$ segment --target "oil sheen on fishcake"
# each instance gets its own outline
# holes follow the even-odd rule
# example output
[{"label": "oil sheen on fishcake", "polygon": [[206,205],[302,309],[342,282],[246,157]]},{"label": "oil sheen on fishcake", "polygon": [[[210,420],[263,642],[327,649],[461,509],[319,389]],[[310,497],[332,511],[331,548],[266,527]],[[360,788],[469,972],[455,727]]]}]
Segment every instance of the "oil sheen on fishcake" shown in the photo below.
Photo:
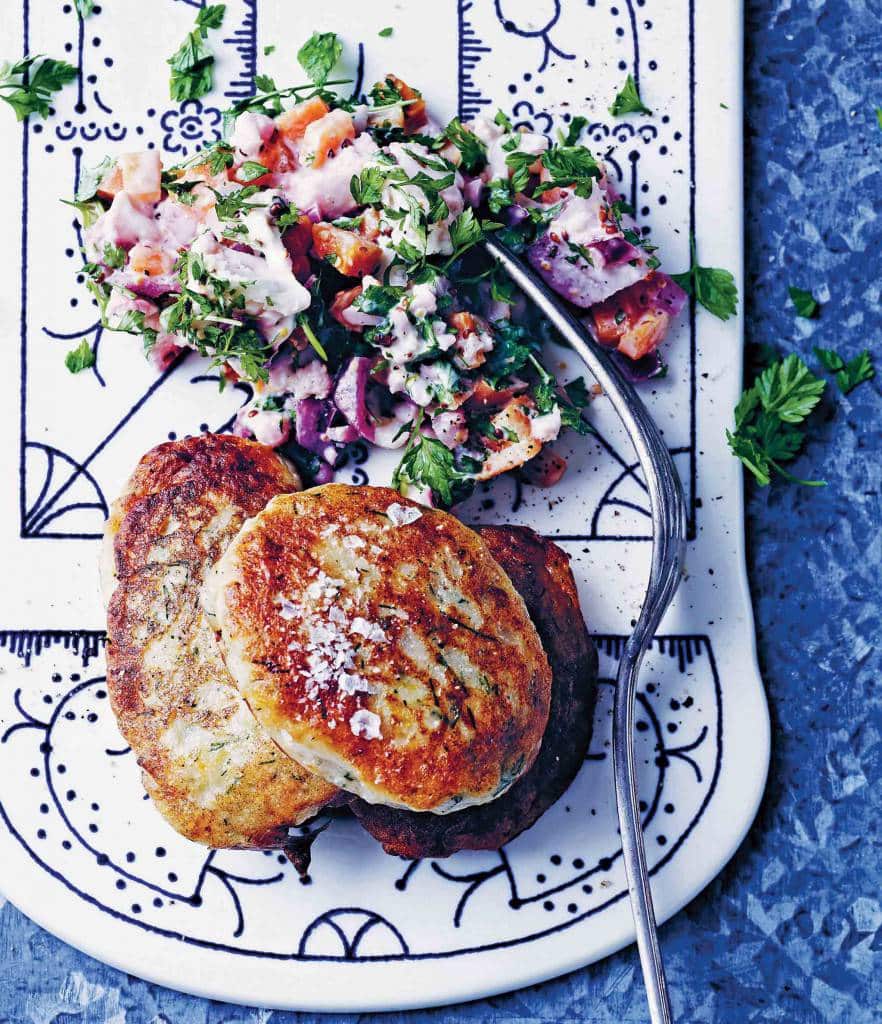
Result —
[{"label": "oil sheen on fishcake", "polygon": [[478,536],[450,515],[403,500],[397,492],[384,488],[331,485],[280,497],[244,527],[219,564],[206,596],[220,624],[228,666],[253,711],[284,751],[340,787],[370,802],[441,814],[488,801],[505,791],[535,760],[548,718],[552,675],[545,652],[520,596]]},{"label": "oil sheen on fishcake", "polygon": [[118,722],[142,769],[145,787],[170,825],[189,838],[217,847],[286,847],[289,828],[314,815],[337,791],[281,752],[252,715],[224,666],[215,631],[200,607],[200,592],[206,575],[247,517],[258,512],[272,496],[301,486],[295,472],[269,448],[229,435],[205,435],[159,446],[144,456],[109,517],[105,550],[113,553],[113,565],[104,566],[104,590],[111,593],[108,610],[108,687]]}]

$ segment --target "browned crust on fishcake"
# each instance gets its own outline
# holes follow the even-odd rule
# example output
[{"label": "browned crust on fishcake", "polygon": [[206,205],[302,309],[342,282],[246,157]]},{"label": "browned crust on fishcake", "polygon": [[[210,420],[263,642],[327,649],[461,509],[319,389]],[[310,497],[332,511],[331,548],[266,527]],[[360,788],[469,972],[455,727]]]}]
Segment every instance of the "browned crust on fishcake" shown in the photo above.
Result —
[{"label": "browned crust on fishcake", "polygon": [[[527,768],[536,757],[547,720],[551,682],[547,658],[520,596],[476,533],[446,513],[419,507],[388,488],[331,485],[275,499],[237,538],[218,567],[219,587],[215,599],[229,667],[253,710],[277,742],[315,770],[374,800],[421,810],[443,811],[460,801],[483,802]],[[351,591],[359,601],[353,613],[381,626],[387,637],[380,645],[360,645],[361,672],[381,686],[381,695],[344,694],[333,681],[313,699],[307,696],[310,672],[303,646],[302,622],[284,620],[279,612],[279,594],[300,603],[316,566],[346,580],[339,604],[342,609]],[[361,708],[381,714],[383,739],[353,735],[350,717]],[[417,634],[440,677],[416,670],[416,662],[403,652]],[[341,538],[356,536],[364,542],[367,569],[351,569]],[[418,509],[421,517],[408,525],[391,525],[388,510],[393,503]],[[453,578],[470,611],[457,611],[439,594]],[[331,754],[355,780],[307,758],[304,747],[312,754]],[[478,678],[474,671],[451,666],[462,655],[483,674],[479,685],[463,684],[463,670]],[[426,696],[413,697],[407,681],[417,678]],[[479,628],[462,621],[478,609]],[[406,621],[388,609],[404,611]]]},{"label": "browned crust on fishcake", "polygon": [[463,849],[497,849],[528,828],[561,797],[576,776],[587,753],[591,737],[596,696],[597,654],[584,622],[567,554],[551,542],[525,527],[478,527],[478,532],[525,601],[549,658],[553,674],[550,715],[541,750],[533,766],[505,794],[488,804],[442,816],[404,811],[365,803],[357,798],[350,800],[350,807],[366,830],[382,843],[386,852],[408,858],[445,857]]},{"label": "browned crust on fishcake", "polygon": [[[117,585],[108,607],[108,689],[121,731],[132,748],[144,773],[145,787],[171,825],[187,837],[217,847],[284,847],[290,826],[312,815],[337,791],[279,751],[248,711],[225,667],[215,633],[202,610],[199,599],[202,581],[247,517],[256,513],[276,494],[299,487],[297,478],[269,448],[229,435],[203,435],[156,447],[142,459],[118,505],[123,515],[107,529],[116,533],[113,543]],[[216,761],[231,731],[231,787],[207,805],[197,799],[188,759],[162,739],[177,720],[182,726],[181,744],[194,735],[208,736],[199,750]],[[219,751],[211,752],[211,735],[218,736]],[[213,696],[199,704],[201,693]]]}]

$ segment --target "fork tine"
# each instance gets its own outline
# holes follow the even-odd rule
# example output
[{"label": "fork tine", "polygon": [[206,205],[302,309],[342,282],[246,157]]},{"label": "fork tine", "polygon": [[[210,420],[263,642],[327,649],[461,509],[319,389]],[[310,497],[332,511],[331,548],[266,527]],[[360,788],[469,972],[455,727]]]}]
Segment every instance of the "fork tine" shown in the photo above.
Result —
[{"label": "fork tine", "polygon": [[639,395],[610,358],[556,296],[507,247],[489,237],[482,242],[487,252],[497,261],[531,301],[544,313],[590,370],[613,405],[635,449],[649,490],[653,529],[652,561],[646,596],[635,628],[628,640],[618,668],[614,708],[613,750],[616,797],[624,860],[640,958],[652,1024],[670,1024],[672,1016],[652,899],[639,811],[634,743],[634,711],[637,681],[642,660],[663,615],[672,600],[680,580],[685,536],[685,507],[680,482],[669,451]]}]

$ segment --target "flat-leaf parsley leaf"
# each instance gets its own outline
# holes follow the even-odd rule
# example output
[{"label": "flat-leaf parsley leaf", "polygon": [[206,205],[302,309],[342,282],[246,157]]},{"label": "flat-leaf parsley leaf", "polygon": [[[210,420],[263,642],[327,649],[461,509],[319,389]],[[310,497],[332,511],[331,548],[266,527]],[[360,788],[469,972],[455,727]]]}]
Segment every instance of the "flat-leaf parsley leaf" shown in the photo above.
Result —
[{"label": "flat-leaf parsley leaf", "polygon": [[77,68],[65,62],[39,55],[35,55],[12,64],[5,62],[0,66],[0,98],[12,107],[19,122],[29,115],[38,114],[46,118],[50,112],[50,100],[52,95],[78,76]]},{"label": "flat-leaf parsley leaf", "polygon": [[814,298],[811,292],[791,285],[788,289],[788,293],[798,316],[808,319],[814,318],[818,312],[819,304]]},{"label": "flat-leaf parsley leaf", "polygon": [[733,275],[729,271],[721,268],[705,267],[699,265],[696,258],[695,240],[693,236],[691,244],[691,254],[692,264],[689,270],[678,274],[672,274],[671,278],[689,294],[694,296],[701,305],[724,322],[736,313],[738,297],[737,287]]},{"label": "flat-leaf parsley leaf", "polygon": [[65,365],[69,372],[75,374],[80,372],[93,366],[95,362],[95,358],[94,353],[87,340],[83,339],[79,346],[69,351],[65,357]]},{"label": "flat-leaf parsley leaf", "polygon": [[201,8],[197,16],[195,28],[187,36],[177,51],[167,61],[172,70],[169,87],[171,99],[180,102],[201,97],[211,91],[213,84],[214,55],[206,42],[208,30],[219,28],[223,20],[226,8],[221,4]]},{"label": "flat-leaf parsley leaf", "polygon": [[804,431],[799,426],[817,405],[825,387],[824,381],[817,378],[797,355],[792,354],[768,366],[755,383],[743,393],[735,409],[735,432],[725,431],[731,453],[739,458],[761,486],[767,486],[775,473],[794,482],[810,486],[824,486],[824,481],[799,480],[780,465],[795,458],[801,449],[805,439]]},{"label": "flat-leaf parsley leaf", "polygon": [[298,50],[297,59],[309,78],[316,86],[321,87],[326,83],[333,68],[342,54],[342,45],[334,32],[322,33],[314,32],[310,39]]},{"label": "flat-leaf parsley leaf", "polygon": [[849,361],[844,360],[835,350],[819,348],[815,348],[815,354],[824,367],[835,375],[836,382],[842,394],[848,394],[859,385],[875,377],[875,370],[869,350],[865,350]]},{"label": "flat-leaf parsley leaf", "polygon": [[629,74],[622,88],[615,98],[609,110],[610,114],[616,118],[631,113],[651,114],[653,112],[643,103],[633,76]]}]

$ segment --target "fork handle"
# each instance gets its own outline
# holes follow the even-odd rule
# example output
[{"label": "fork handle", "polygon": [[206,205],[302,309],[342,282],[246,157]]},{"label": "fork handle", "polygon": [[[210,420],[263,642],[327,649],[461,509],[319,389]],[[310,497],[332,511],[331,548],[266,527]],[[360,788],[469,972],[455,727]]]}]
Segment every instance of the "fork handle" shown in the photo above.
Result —
[{"label": "fork handle", "polygon": [[613,758],[616,797],[624,863],[636,933],[636,939],[652,1024],[672,1024],[672,1015],[651,892],[640,816],[634,743],[634,700],[618,699],[618,693],[634,692],[644,652],[631,636],[628,641],[618,668],[613,721]]},{"label": "fork handle", "polygon": [[632,440],[647,485],[652,512],[653,534],[652,560],[646,598],[619,665],[613,716],[613,765],[624,862],[636,932],[636,938],[652,1024],[671,1024],[672,1015],[657,932],[640,819],[634,744],[634,709],[637,679],[643,656],[679,584],[685,532],[685,510],[680,483],[668,447],[637,392],[612,360],[553,292],[506,247],[495,239],[485,238],[482,245],[535,305],[544,313],[590,370],[609,399]]}]

